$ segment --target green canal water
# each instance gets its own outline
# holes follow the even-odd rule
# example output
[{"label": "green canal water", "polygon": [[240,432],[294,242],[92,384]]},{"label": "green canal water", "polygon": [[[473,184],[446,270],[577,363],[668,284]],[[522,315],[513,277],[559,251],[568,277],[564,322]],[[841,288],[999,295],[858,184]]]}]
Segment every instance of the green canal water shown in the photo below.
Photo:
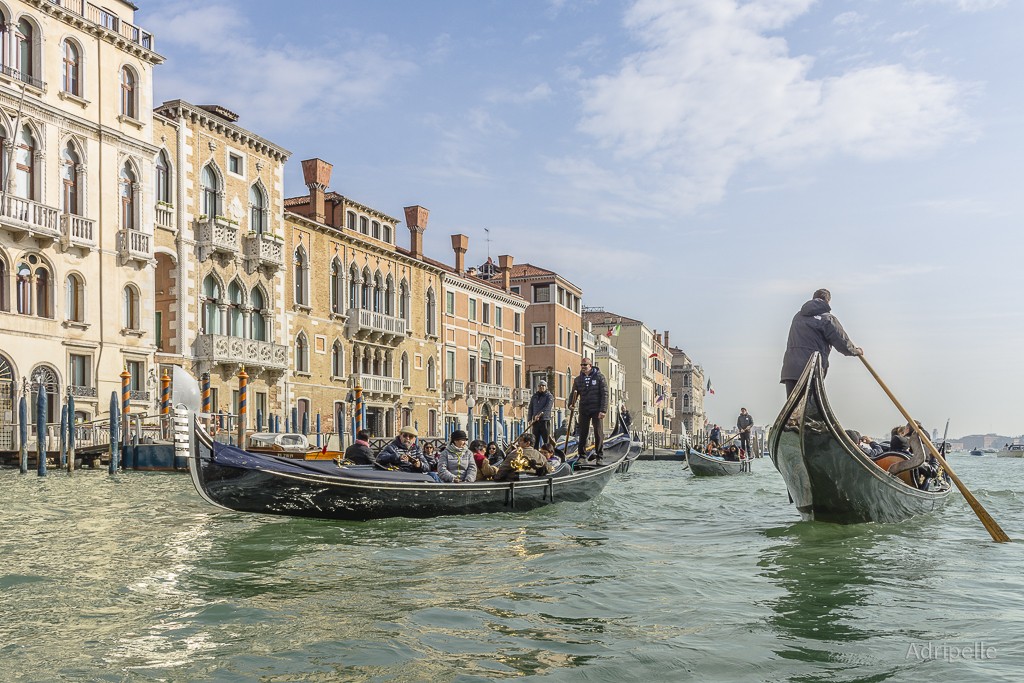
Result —
[{"label": "green canal water", "polygon": [[677,462],[637,462],[630,473],[617,476],[597,500],[516,515],[342,523],[238,514],[211,507],[196,495],[186,475],[53,471],[44,478],[0,470],[0,681],[474,681],[520,679],[563,681],[1016,681],[1024,664],[1024,483],[1024,461],[952,455],[951,464],[1016,543],[995,545],[959,495],[941,513],[898,525],[837,526],[800,521],[768,459],[756,460],[752,475],[696,480]]}]

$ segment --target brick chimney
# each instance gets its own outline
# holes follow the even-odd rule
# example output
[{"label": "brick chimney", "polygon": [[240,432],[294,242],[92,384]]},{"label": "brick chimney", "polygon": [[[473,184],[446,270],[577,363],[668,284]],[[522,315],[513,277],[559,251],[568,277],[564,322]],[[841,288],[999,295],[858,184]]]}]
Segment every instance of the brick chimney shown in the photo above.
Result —
[{"label": "brick chimney", "polygon": [[450,236],[453,249],[455,253],[455,270],[457,275],[462,275],[465,267],[465,255],[468,249],[468,236],[460,234]]},{"label": "brick chimney", "polygon": [[325,204],[325,192],[330,183],[333,165],[319,158],[303,160],[301,164],[305,183],[309,189],[310,206],[313,219],[318,222],[324,223],[326,219]]},{"label": "brick chimney", "polygon": [[500,255],[498,259],[500,271],[501,271],[502,285],[503,290],[507,293],[510,292],[511,282],[511,270],[514,260],[514,258],[510,255]]},{"label": "brick chimney", "polygon": [[665,329],[664,334],[664,345],[665,349],[670,347],[669,340],[669,331]]},{"label": "brick chimney", "polygon": [[410,252],[412,257],[418,259],[423,259],[423,233],[427,226],[429,214],[429,210],[419,205],[413,205],[404,208],[407,226],[410,232]]}]

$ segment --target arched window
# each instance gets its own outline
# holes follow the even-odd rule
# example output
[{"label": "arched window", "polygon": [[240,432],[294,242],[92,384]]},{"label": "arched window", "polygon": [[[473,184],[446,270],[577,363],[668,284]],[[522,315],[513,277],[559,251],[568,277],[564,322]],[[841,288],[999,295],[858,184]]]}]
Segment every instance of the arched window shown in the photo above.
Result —
[{"label": "arched window", "polygon": [[301,245],[294,251],[293,266],[294,290],[294,303],[300,305],[309,306],[308,275],[308,261],[305,249]]},{"label": "arched window", "polygon": [[14,51],[15,67],[26,82],[30,82],[31,77],[35,75],[33,59],[33,50],[34,30],[32,26],[25,18],[18,22],[15,31],[15,47]]},{"label": "arched window", "polygon": [[342,345],[340,341],[335,341],[332,350],[332,377],[342,377],[344,370],[344,353]]},{"label": "arched window", "polygon": [[342,313],[343,299],[343,269],[339,259],[336,256],[331,263],[330,286],[331,312],[337,314]]},{"label": "arched window", "polygon": [[74,322],[84,322],[85,318],[85,286],[82,277],[77,274],[73,273],[67,276],[66,285],[65,319]]},{"label": "arched window", "polygon": [[479,362],[480,368],[480,381],[483,383],[491,383],[491,374],[492,352],[490,343],[486,340],[483,340],[480,345],[480,358]]},{"label": "arched window", "polygon": [[262,191],[258,185],[255,184],[250,187],[249,197],[250,207],[250,230],[262,235],[266,227],[266,213],[265,199]]},{"label": "arched window", "polygon": [[400,364],[400,370],[403,386],[410,387],[410,372],[408,354],[403,353]]},{"label": "arched window", "polygon": [[359,290],[361,283],[359,272],[355,264],[352,264],[350,272],[349,297],[349,308],[354,309],[358,308],[358,302],[360,301]]},{"label": "arched window", "polygon": [[377,220],[372,221],[371,236],[376,239],[380,239],[380,224]]},{"label": "arched window", "polygon": [[62,181],[61,205],[60,209],[65,213],[77,215],[81,215],[78,168],[80,160],[73,143],[69,141],[62,151],[61,175]]},{"label": "arched window", "polygon": [[229,286],[228,293],[228,326],[227,333],[229,336],[240,337],[244,336],[243,326],[242,305],[242,289],[237,281],[233,281]]},{"label": "arched window", "polygon": [[389,243],[393,240],[391,239],[392,231],[391,227],[385,224],[382,229],[382,241]]},{"label": "arched window", "polygon": [[433,287],[429,287],[427,294],[425,312],[426,317],[425,326],[426,334],[436,336],[436,298]]},{"label": "arched window", "polygon": [[1,255],[0,258],[0,311],[9,311],[9,280],[10,274],[7,263]]},{"label": "arched window", "polygon": [[77,96],[81,96],[80,79],[80,57],[78,48],[71,40],[65,40],[63,52],[63,78],[62,87],[64,92]]},{"label": "arched window", "polygon": [[19,133],[15,151],[14,185],[13,191],[16,196],[31,200],[35,200],[35,160],[36,142],[30,128],[25,124]]},{"label": "arched window", "polygon": [[221,213],[219,201],[220,191],[220,184],[219,179],[212,166],[208,164],[203,169],[201,173],[200,183],[201,195],[201,210],[204,215],[211,219]]},{"label": "arched window", "polygon": [[138,223],[136,215],[137,211],[136,204],[134,200],[136,188],[136,175],[128,162],[125,162],[120,174],[120,182],[121,212],[122,228],[126,230],[134,230],[138,229]]},{"label": "arched window", "polygon": [[171,197],[170,162],[166,151],[161,150],[156,159],[155,170],[155,183],[156,197],[157,201],[171,204]]},{"label": "arched window", "polygon": [[295,342],[295,360],[294,358],[296,372],[308,372],[308,344],[304,333],[299,333]]},{"label": "arched window", "polygon": [[211,273],[204,279],[203,288],[203,325],[205,334],[221,334],[219,303],[221,296],[220,285]]},{"label": "arched window", "polygon": [[398,317],[404,319],[408,325],[409,319],[409,292],[408,285],[404,279],[400,284],[399,290],[398,313]]},{"label": "arched window", "polygon": [[35,312],[38,317],[53,318],[52,303],[52,282],[49,271],[45,266],[39,265],[35,271],[35,285],[36,293]]},{"label": "arched window", "polygon": [[30,415],[30,424],[36,424],[38,412],[38,399],[40,386],[45,388],[46,394],[45,409],[46,413],[45,420],[46,424],[53,424],[59,420],[58,413],[61,399],[60,392],[60,383],[56,372],[48,366],[39,366],[33,370],[30,376],[31,380]]},{"label": "arched window", "polygon": [[393,316],[395,307],[394,304],[394,282],[393,277],[389,274],[386,280],[384,298],[384,313],[389,316]]},{"label": "arched window", "polygon": [[18,265],[16,271],[16,310],[18,314],[30,315],[32,312],[32,270],[29,264],[23,262]]},{"label": "arched window", "polygon": [[373,300],[373,311],[379,313],[383,312],[384,308],[383,300],[384,294],[384,287],[382,275],[378,272],[377,272],[374,279]]},{"label": "arched window", "polygon": [[136,330],[140,329],[139,292],[131,285],[127,285],[123,291],[123,327],[128,330]]},{"label": "arched window", "polygon": [[252,289],[250,296],[250,303],[252,307],[250,330],[250,338],[259,341],[267,341],[267,323],[266,318],[267,312],[265,298],[261,289],[257,288]]},{"label": "arched window", "polygon": [[683,408],[685,409],[690,407],[690,398],[689,394],[684,394],[683,397]]},{"label": "arched window", "polygon": [[127,66],[121,68],[121,114],[124,116],[137,119],[136,95],[136,77],[132,70]]},{"label": "arched window", "polygon": [[435,362],[432,356],[427,360],[427,385],[428,389],[436,389],[437,385],[436,370]]},{"label": "arched window", "polygon": [[362,279],[362,292],[361,308],[365,310],[373,310],[373,303],[374,285],[370,271],[368,269],[364,269]]}]

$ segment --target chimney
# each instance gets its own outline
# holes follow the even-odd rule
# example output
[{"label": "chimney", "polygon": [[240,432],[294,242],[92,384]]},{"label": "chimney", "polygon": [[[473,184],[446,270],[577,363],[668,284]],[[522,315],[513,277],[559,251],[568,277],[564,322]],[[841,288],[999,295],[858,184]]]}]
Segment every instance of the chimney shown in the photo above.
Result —
[{"label": "chimney", "polygon": [[465,255],[468,249],[468,236],[460,234],[450,236],[453,249],[455,253],[455,269],[457,275],[463,275],[465,264]]},{"label": "chimney", "polygon": [[429,210],[419,205],[413,205],[404,208],[407,226],[410,232],[410,252],[412,257],[416,259],[423,259],[423,233],[427,226],[429,214]]},{"label": "chimney", "polygon": [[510,292],[511,282],[511,270],[514,260],[513,256],[509,255],[500,255],[498,261],[501,272],[502,284],[502,288],[506,293]]},{"label": "chimney", "polygon": [[665,329],[664,334],[664,345],[665,349],[670,347],[669,340],[669,331]]},{"label": "chimney", "polygon": [[301,164],[305,183],[310,191],[309,196],[313,219],[318,222],[324,223],[326,219],[325,204],[325,191],[329,185],[333,165],[319,158],[303,160]]}]

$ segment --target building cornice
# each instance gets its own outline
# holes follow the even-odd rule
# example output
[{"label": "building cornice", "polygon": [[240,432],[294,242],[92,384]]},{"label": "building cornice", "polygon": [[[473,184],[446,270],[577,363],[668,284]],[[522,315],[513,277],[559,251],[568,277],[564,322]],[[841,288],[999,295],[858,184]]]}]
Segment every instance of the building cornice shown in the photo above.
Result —
[{"label": "building cornice", "polygon": [[178,99],[165,102],[154,109],[154,113],[172,120],[187,119],[193,123],[198,124],[217,134],[221,135],[237,144],[249,146],[264,155],[282,163],[286,161],[291,156],[291,152],[207,110],[183,100]]}]

